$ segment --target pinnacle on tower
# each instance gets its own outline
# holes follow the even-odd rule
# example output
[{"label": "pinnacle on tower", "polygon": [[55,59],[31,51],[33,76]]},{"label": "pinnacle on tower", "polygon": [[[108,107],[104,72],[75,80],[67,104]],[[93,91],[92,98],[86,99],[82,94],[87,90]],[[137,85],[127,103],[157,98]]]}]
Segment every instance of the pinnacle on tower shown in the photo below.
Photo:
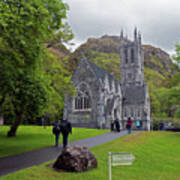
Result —
[{"label": "pinnacle on tower", "polygon": [[123,39],[123,29],[121,29],[120,38],[121,39]]},{"label": "pinnacle on tower", "polygon": [[140,44],[141,42],[141,34],[139,30],[138,34],[138,38]]},{"label": "pinnacle on tower", "polygon": [[136,42],[137,38],[137,28],[135,26],[134,33],[134,39]]}]

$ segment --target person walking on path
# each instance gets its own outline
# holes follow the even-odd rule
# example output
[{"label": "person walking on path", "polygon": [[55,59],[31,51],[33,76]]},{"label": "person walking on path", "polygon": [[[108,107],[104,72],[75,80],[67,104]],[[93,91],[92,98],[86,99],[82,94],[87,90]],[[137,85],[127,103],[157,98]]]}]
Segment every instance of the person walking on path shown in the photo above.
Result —
[{"label": "person walking on path", "polygon": [[67,146],[68,142],[68,136],[70,132],[72,135],[72,128],[71,123],[67,120],[63,120],[60,126],[60,132],[62,133],[63,137],[63,148],[65,148]]},{"label": "person walking on path", "polygon": [[128,134],[132,133],[131,132],[132,121],[130,117],[129,117],[127,122],[126,127],[128,131]]},{"label": "person walking on path", "polygon": [[111,132],[115,131],[114,130],[114,122],[115,121],[111,120],[111,125],[110,123],[111,127]]},{"label": "person walking on path", "polygon": [[120,126],[119,119],[117,117],[114,122],[115,123],[116,131],[119,132],[120,132]]},{"label": "person walking on path", "polygon": [[55,123],[53,129],[53,133],[55,136],[55,145],[57,148],[59,143],[60,129],[60,120],[57,120],[59,121]]}]

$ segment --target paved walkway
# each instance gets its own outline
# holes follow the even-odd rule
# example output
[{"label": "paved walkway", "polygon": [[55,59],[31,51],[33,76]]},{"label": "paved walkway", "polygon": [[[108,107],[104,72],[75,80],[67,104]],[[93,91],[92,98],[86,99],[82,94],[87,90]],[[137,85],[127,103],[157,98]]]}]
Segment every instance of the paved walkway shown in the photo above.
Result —
[{"label": "paved walkway", "polygon": [[[16,155],[2,158],[0,158],[0,176],[6,175],[6,174],[17,171],[21,169],[27,168],[35,165],[39,165],[47,161],[49,161],[55,159],[60,153],[62,149],[62,147],[57,148],[52,146],[50,147],[44,148],[39,150],[35,150],[30,152],[26,152],[21,154]],[[69,143],[69,145],[74,145],[76,144],[83,145],[89,148],[108,142],[123,136],[127,134],[127,132],[125,131],[123,131],[119,133],[112,132],[96,136],[86,139],[84,139],[76,141]]]}]

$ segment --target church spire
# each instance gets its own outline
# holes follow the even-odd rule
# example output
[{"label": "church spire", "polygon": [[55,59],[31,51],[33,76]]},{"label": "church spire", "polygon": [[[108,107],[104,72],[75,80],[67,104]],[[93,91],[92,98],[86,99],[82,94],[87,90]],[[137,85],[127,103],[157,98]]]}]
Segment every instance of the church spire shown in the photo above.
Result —
[{"label": "church spire", "polygon": [[141,45],[141,34],[139,30],[138,35],[138,40]]},{"label": "church spire", "polygon": [[123,29],[121,29],[120,38],[122,41],[123,37]]},{"label": "church spire", "polygon": [[135,27],[134,32],[134,41],[137,41],[137,27]]}]

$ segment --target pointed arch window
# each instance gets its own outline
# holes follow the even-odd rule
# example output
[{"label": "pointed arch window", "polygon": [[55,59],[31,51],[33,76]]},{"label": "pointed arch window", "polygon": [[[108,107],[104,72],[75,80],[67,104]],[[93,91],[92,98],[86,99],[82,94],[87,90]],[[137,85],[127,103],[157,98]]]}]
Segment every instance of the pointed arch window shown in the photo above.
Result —
[{"label": "pointed arch window", "polygon": [[127,117],[127,112],[125,107],[124,110],[124,117]]},{"label": "pointed arch window", "polygon": [[131,117],[135,116],[134,115],[134,112],[132,107],[131,109]]},{"label": "pointed arch window", "polygon": [[125,62],[127,65],[128,61],[128,50],[126,49],[124,49]]},{"label": "pointed arch window", "polygon": [[138,107],[138,111],[137,116],[140,117],[140,109]]},{"label": "pointed arch window", "polygon": [[80,111],[87,111],[91,109],[91,101],[89,92],[86,84],[81,84],[79,88],[78,89],[78,93],[76,98],[75,99],[74,104],[75,110]]},{"label": "pointed arch window", "polygon": [[131,61],[133,64],[134,60],[134,49],[132,47],[131,52]]}]

